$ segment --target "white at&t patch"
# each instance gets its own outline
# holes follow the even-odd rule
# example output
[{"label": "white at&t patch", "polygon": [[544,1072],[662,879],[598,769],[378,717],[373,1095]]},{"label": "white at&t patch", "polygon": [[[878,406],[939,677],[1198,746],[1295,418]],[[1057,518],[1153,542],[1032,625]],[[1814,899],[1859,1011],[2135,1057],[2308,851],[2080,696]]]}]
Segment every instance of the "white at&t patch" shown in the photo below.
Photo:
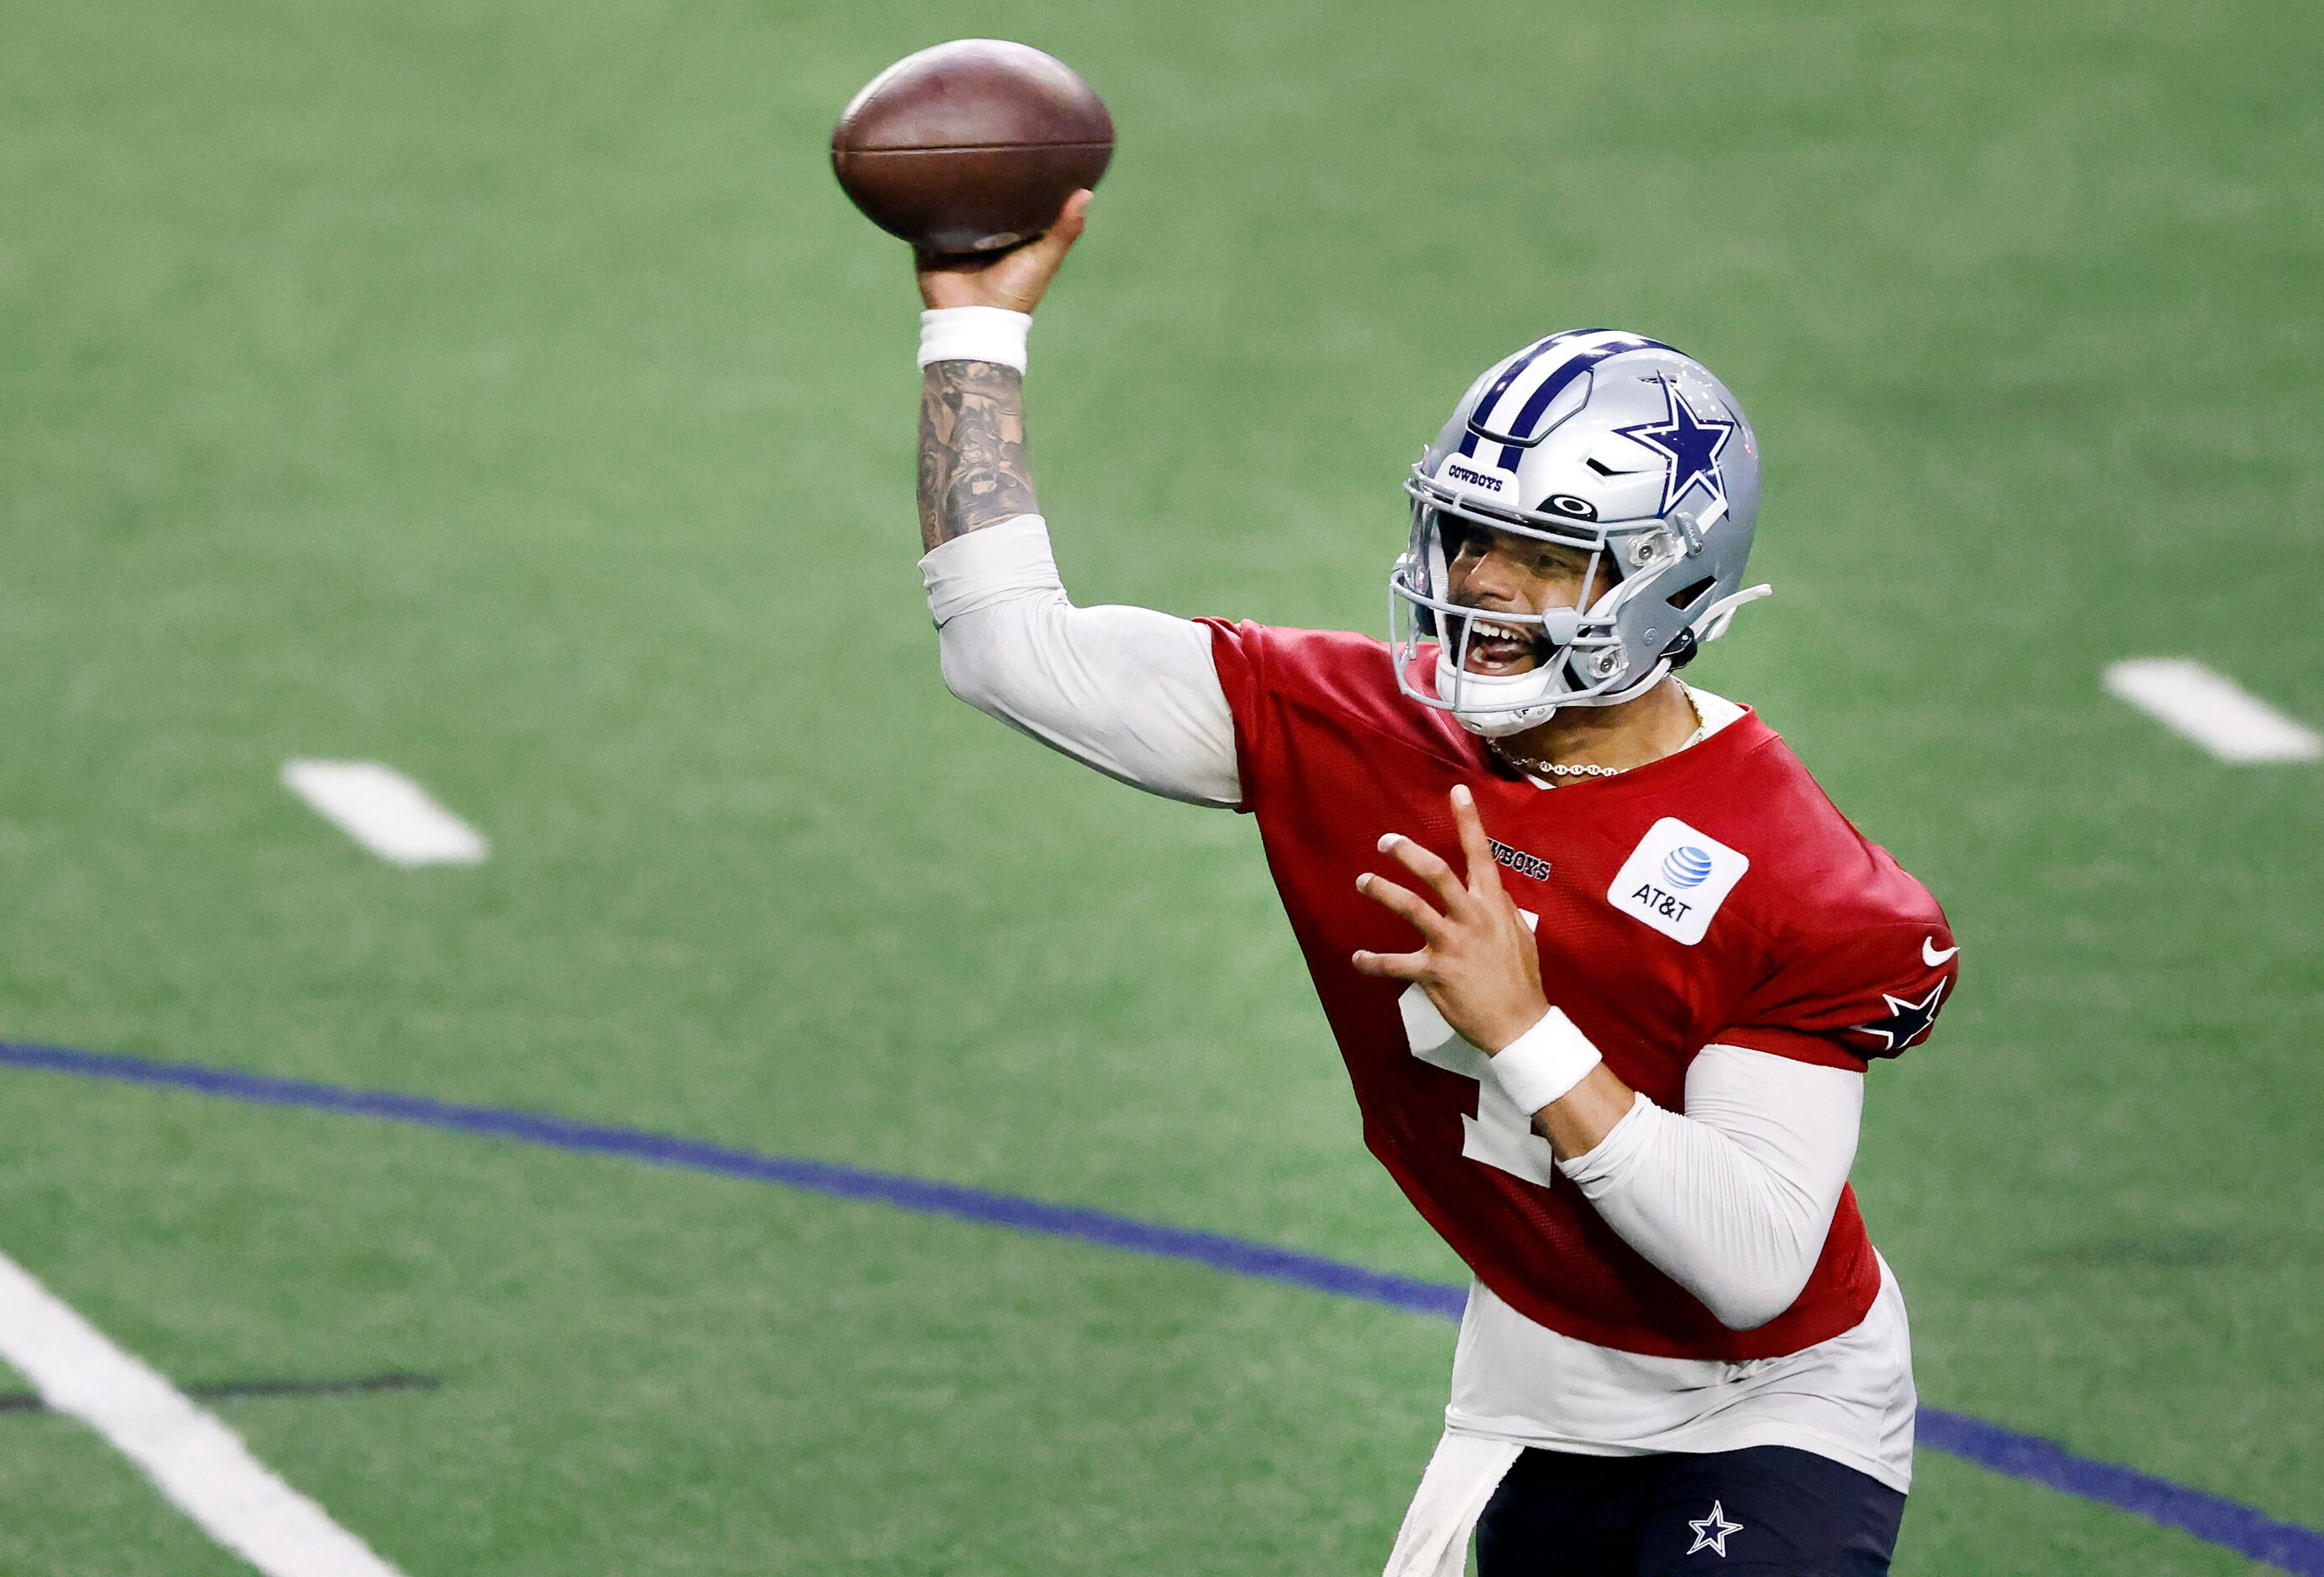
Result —
[{"label": "white at&t patch", "polygon": [[1609,903],[1687,946],[1700,943],[1721,903],[1750,866],[1748,857],[1671,816],[1656,821],[1628,859],[1607,892]]}]

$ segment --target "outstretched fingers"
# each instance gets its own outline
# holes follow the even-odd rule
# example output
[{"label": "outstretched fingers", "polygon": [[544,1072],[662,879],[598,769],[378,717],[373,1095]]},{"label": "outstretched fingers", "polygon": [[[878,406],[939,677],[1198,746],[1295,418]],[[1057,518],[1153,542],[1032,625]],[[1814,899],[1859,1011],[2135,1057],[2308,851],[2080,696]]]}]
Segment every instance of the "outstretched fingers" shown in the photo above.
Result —
[{"label": "outstretched fingers", "polygon": [[1388,880],[1369,872],[1358,877],[1357,890],[1413,925],[1432,945],[1442,940],[1445,927],[1445,917],[1416,893]]},{"label": "outstretched fingers", "polygon": [[1391,833],[1382,837],[1378,846],[1380,852],[1391,853],[1429,886],[1447,912],[1458,916],[1465,910],[1471,895],[1457,872],[1444,860],[1410,838]]},{"label": "outstretched fingers", "polygon": [[1394,954],[1386,954],[1359,950],[1351,955],[1353,966],[1361,973],[1408,982],[1418,982],[1425,977],[1428,967],[1428,954],[1425,952]]},{"label": "outstretched fingers", "polygon": [[1498,865],[1470,789],[1461,785],[1452,790],[1452,811],[1468,868],[1466,878],[1447,861],[1409,838],[1391,833],[1379,839],[1379,850],[1391,854],[1423,881],[1443,908],[1405,887],[1369,872],[1357,878],[1357,889],[1413,926],[1427,945],[1422,951],[1397,954],[1356,952],[1351,962],[1362,973],[1412,982],[1434,982],[1448,959],[1461,954],[1463,941],[1494,932],[1499,916],[1511,907],[1500,884]]},{"label": "outstretched fingers", "polygon": [[1500,897],[1503,891],[1499,867],[1471,791],[1466,785],[1456,785],[1450,793],[1452,813],[1468,866],[1468,890],[1480,898]]}]

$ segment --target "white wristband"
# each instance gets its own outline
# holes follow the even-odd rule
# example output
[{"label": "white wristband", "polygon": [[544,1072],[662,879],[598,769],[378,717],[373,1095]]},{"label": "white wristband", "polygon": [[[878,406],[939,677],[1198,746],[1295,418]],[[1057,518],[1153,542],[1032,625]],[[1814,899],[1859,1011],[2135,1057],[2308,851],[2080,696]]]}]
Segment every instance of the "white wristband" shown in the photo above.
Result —
[{"label": "white wristband", "polygon": [[1509,1098],[1528,1117],[1566,1095],[1603,1060],[1599,1051],[1560,1010],[1554,1007],[1533,1027],[1489,1059],[1492,1072]]},{"label": "white wristband", "polygon": [[939,361],[973,360],[1007,365],[1023,373],[1026,366],[1030,315],[993,307],[970,306],[925,310],[922,314],[918,361],[922,367]]}]

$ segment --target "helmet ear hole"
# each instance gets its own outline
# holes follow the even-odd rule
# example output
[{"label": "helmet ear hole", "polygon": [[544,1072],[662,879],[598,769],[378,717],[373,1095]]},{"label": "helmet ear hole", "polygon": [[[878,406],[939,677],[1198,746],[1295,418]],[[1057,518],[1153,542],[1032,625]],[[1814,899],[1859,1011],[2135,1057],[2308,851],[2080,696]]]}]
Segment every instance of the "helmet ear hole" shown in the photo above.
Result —
[{"label": "helmet ear hole", "polygon": [[1682,611],[1690,610],[1716,586],[1715,577],[1705,577],[1671,595],[1666,600],[1671,607]]}]

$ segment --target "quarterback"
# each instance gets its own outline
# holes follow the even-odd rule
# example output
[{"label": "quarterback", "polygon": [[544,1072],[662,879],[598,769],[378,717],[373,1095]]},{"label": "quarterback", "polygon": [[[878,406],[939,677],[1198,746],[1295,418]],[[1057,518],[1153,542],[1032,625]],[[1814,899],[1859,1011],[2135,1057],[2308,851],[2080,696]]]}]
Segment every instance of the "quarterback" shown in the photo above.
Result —
[{"label": "quarterback", "polygon": [[1759,500],[1758,443],[1733,393],[1697,361],[1648,337],[1599,328],[1547,335],[1485,370],[1409,475],[1412,533],[1390,574],[1388,640],[1071,604],[1027,474],[1022,383],[1029,316],[1085,222],[1085,192],[1046,237],[978,264],[922,259],[921,564],[948,687],[971,704],[1099,770],[1159,795],[1250,814],[1360,1104],[1366,1145],[1472,1273],[1443,1432],[1388,1561],[1389,1573],[1458,1577],[1472,1533],[1484,1577],[1704,1572],[1878,1573],[1888,1570],[1910,1479],[1915,1403],[1904,1305],[1849,1189],[1868,1065],[1923,1041],[1954,982],[1958,950],[1939,905],[1833,807],[1781,738],[1748,707],[1683,683],[1677,671],[1765,588],[1743,584]]}]

